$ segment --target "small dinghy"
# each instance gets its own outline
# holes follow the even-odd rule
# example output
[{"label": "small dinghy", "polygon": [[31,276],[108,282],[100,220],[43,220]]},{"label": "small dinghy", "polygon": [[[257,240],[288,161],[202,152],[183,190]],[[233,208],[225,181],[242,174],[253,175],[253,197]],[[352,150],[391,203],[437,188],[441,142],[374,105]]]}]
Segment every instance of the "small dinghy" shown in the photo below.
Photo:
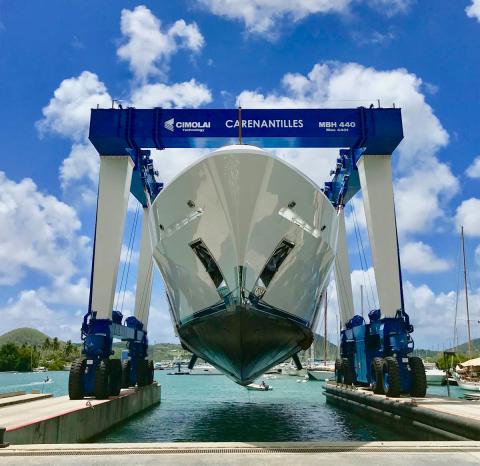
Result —
[{"label": "small dinghy", "polygon": [[269,385],[264,383],[260,384],[256,384],[252,383],[253,384],[246,385],[247,390],[258,391],[266,391],[273,390],[273,387],[269,386]]}]

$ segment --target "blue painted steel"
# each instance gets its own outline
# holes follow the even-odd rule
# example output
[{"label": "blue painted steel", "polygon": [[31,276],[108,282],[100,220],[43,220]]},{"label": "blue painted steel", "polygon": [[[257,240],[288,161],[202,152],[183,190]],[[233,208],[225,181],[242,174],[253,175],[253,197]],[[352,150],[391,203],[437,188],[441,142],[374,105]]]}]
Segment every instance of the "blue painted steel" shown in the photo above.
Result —
[{"label": "blue painted steel", "polygon": [[399,365],[401,382],[401,389],[403,393],[409,393],[411,386],[411,374],[408,364],[408,357],[415,347],[410,334],[414,331],[406,313],[398,312],[395,318],[378,318],[379,310],[370,311],[370,322],[366,324],[361,316],[354,316],[346,325],[346,329],[341,331],[341,356],[352,361],[355,372],[354,382],[368,386],[373,380],[371,370],[371,364],[374,357],[395,357]]},{"label": "blue painted steel", "polygon": [[341,149],[339,157],[337,159],[335,169],[331,170],[332,179],[324,184],[324,192],[335,207],[344,206],[360,189],[360,184],[357,163],[362,154],[365,152],[365,148],[357,149]]},{"label": "blue painted steel", "polygon": [[143,324],[133,317],[126,318],[125,326],[121,323],[123,317],[120,312],[114,311],[112,314],[113,320],[107,319],[96,319],[96,313],[87,313],[84,318],[84,322],[81,329],[82,334],[83,346],[82,353],[87,361],[87,368],[83,380],[84,389],[87,396],[94,395],[96,370],[99,364],[102,359],[108,359],[113,353],[112,346],[114,337],[128,342],[129,353],[131,360],[131,373],[130,378],[134,386],[137,381],[137,373],[138,359],[144,359],[147,355],[148,345],[147,332],[143,330]]},{"label": "blue painted steel", "polygon": [[[403,138],[403,133],[400,109],[390,108],[376,108],[368,109],[361,107],[352,109],[242,109],[241,115],[243,143],[266,147],[313,147],[366,148],[364,153],[380,155],[391,154]],[[160,149],[169,148],[217,147],[238,142],[239,132],[239,113],[237,109],[129,109],[92,109],[89,139],[101,155],[126,155],[127,149],[154,148]]]},{"label": "blue painted steel", "polygon": [[[403,138],[403,133],[400,109],[379,109],[359,107],[354,109],[243,109],[240,116],[238,109],[93,109],[91,115],[89,139],[101,155],[130,155],[135,165],[132,177],[131,192],[145,208],[154,199],[164,186],[155,179],[156,173],[148,148],[185,148],[221,146],[238,143],[241,129],[242,143],[266,147],[342,147],[331,181],[325,183],[324,192],[335,207],[343,205],[361,188],[356,163],[361,155],[382,155],[391,154]],[[399,362],[402,376],[402,390],[408,391],[410,382],[408,367],[405,363],[405,357],[414,348],[410,335],[413,330],[406,313],[402,310],[395,319],[380,319],[380,312],[370,313],[370,324],[357,316],[349,322],[342,334],[341,353],[355,364],[356,382],[371,383],[370,364],[373,357],[394,355]],[[138,361],[147,357],[148,339],[141,322],[130,316],[122,326],[121,316],[113,314],[113,322],[96,320],[90,304],[82,328],[85,355],[92,363],[88,365],[85,379],[86,393],[92,393],[96,366],[101,359],[110,356],[113,335],[127,341],[131,361],[130,384],[136,384]]]},{"label": "blue painted steel", "polygon": [[[145,209],[148,205],[148,201],[153,202],[156,197],[163,188],[163,183],[158,182],[155,177],[158,173],[154,168],[150,150],[132,149],[127,150],[135,165],[132,174],[131,186],[130,191],[141,204]],[[147,194],[149,199],[147,201]]]}]

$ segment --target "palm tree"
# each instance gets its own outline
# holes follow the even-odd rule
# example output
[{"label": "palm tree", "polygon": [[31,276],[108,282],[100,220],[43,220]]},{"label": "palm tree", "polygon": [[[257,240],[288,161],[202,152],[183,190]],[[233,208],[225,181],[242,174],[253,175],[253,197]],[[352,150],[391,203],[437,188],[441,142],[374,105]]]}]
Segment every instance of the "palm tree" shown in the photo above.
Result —
[{"label": "palm tree", "polygon": [[66,357],[70,356],[73,350],[73,346],[71,340],[68,340],[66,343],[64,350]]},{"label": "palm tree", "polygon": [[51,346],[51,343],[49,337],[47,337],[42,345],[42,348],[45,350],[49,350]]},{"label": "palm tree", "polygon": [[54,337],[53,342],[53,349],[54,351],[58,351],[58,350],[60,346],[59,342],[57,337]]}]

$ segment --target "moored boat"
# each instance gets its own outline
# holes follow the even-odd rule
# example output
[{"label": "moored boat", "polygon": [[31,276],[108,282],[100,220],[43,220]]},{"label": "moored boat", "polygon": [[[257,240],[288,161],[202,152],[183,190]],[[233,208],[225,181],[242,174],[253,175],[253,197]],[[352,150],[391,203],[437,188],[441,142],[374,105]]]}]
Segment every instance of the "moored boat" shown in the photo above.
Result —
[{"label": "moored boat", "polygon": [[273,387],[272,387],[267,384],[256,384],[253,383],[246,385],[247,390],[254,391],[266,391],[273,390]]},{"label": "moored boat", "polygon": [[438,369],[435,363],[424,362],[427,384],[430,385],[444,385],[447,376],[445,371]]},{"label": "moored boat", "polygon": [[480,391],[480,358],[475,358],[458,364],[455,370],[454,376],[457,382],[459,387],[465,390],[474,391]]}]

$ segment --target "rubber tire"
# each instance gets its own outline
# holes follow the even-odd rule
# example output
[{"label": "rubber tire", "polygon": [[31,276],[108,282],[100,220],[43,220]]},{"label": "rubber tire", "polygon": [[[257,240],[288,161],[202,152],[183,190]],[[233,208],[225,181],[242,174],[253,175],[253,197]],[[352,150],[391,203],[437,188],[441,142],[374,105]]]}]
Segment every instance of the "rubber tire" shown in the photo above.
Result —
[{"label": "rubber tire", "polygon": [[94,396],[98,399],[108,399],[110,392],[110,364],[108,359],[102,359],[98,364],[96,368],[94,390]]},{"label": "rubber tire", "polygon": [[342,383],[343,377],[342,360],[338,358],[335,362],[335,377],[336,383]]},{"label": "rubber tire", "polygon": [[131,386],[130,381],[130,375],[131,361],[129,360],[126,360],[122,361],[122,371],[121,388],[128,388]]},{"label": "rubber tire", "polygon": [[398,362],[396,358],[390,357],[385,357],[383,365],[383,386],[385,394],[388,397],[396,398],[400,396],[401,388],[400,370]]},{"label": "rubber tire", "polygon": [[118,396],[120,393],[122,382],[122,364],[120,359],[110,359],[109,362],[110,379],[109,392],[110,396]]},{"label": "rubber tire", "polygon": [[422,398],[426,396],[427,387],[427,383],[425,369],[423,361],[420,357],[413,356],[408,358],[408,363],[410,368],[411,374],[411,383],[410,396],[415,397]]},{"label": "rubber tire", "polygon": [[344,385],[352,385],[354,382],[354,370],[352,362],[348,358],[344,358],[342,361],[343,381]]},{"label": "rubber tire", "polygon": [[148,363],[148,383],[149,385],[153,384],[154,380],[154,365],[153,360],[149,360]]},{"label": "rubber tire", "polygon": [[383,376],[383,359],[379,357],[374,357],[371,362],[371,370],[372,388],[374,393],[384,395]]},{"label": "rubber tire", "polygon": [[137,383],[138,387],[142,387],[147,385],[149,384],[148,365],[148,361],[144,359],[142,359],[138,361],[137,368]]},{"label": "rubber tire", "polygon": [[86,367],[86,359],[80,358],[74,361],[71,366],[69,376],[68,388],[69,396],[70,400],[79,400],[84,398],[85,394],[83,383],[83,378],[85,373]]}]

